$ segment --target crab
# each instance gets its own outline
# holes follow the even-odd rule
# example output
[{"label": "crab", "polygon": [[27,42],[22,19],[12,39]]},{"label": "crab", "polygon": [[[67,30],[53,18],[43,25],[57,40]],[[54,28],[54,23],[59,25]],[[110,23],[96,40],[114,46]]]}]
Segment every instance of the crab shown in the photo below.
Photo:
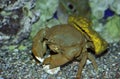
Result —
[{"label": "crab", "polygon": [[[44,65],[48,65],[50,69],[51,69],[64,65],[69,62],[74,60],[78,60],[80,62],[79,65],[78,71],[76,77],[78,79],[81,77],[82,70],[88,58],[92,63],[96,71],[97,69],[97,63],[96,63],[94,55],[89,52],[88,49],[92,49],[90,50],[95,51],[95,55],[99,55],[100,54],[107,49],[107,42],[103,39],[100,37],[98,33],[91,29],[90,24],[87,20],[82,18],[70,17],[68,21],[69,21],[68,24],[62,24],[54,26],[50,28],[46,27],[46,28],[40,30],[36,35],[33,40],[33,44],[32,51],[34,55],[38,60],[43,61],[42,64]],[[46,52],[48,49],[52,51],[53,54],[50,54],[50,56],[45,58],[44,60],[40,60],[39,58],[44,58],[44,56],[46,53]]]}]

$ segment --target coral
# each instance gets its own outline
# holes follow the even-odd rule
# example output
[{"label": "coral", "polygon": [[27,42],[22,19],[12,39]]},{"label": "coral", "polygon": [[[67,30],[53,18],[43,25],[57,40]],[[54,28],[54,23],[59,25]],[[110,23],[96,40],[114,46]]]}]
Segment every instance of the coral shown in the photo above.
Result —
[{"label": "coral", "polygon": [[120,4],[120,0],[108,0],[110,1],[106,0],[89,0],[90,8],[91,6],[92,16],[93,28],[100,33],[103,38],[107,40],[107,42],[118,42],[120,40],[120,36],[119,32],[120,26],[119,21],[120,21],[119,17],[120,18],[118,15],[120,14],[120,7],[119,9]]},{"label": "coral", "polygon": [[119,34],[120,30],[120,25],[119,20],[120,22],[120,17],[117,15],[115,15],[109,18],[108,19],[104,24],[97,21],[98,20],[93,20],[93,29],[94,29],[98,32],[99,32],[102,37],[109,43],[118,42],[120,39],[120,32]]},{"label": "coral", "polygon": [[119,34],[120,30],[120,17],[116,15],[112,17],[103,27],[104,27],[101,31],[101,35],[105,40],[106,38],[106,41],[110,42],[108,43],[112,42],[116,42],[120,41],[120,32]]},{"label": "coral", "polygon": [[112,4],[110,6],[111,10],[113,10],[116,14],[120,15],[120,0],[114,0]]},{"label": "coral", "polygon": [[[20,25],[20,21],[23,16],[22,13],[21,9],[16,9],[18,10],[12,10],[14,11],[10,12],[3,11],[0,13],[2,18],[1,17],[1,22],[0,27],[1,25],[0,29],[0,33],[1,32],[7,35],[16,35],[19,31],[22,26]],[[21,13],[21,14],[20,15],[20,13]]]},{"label": "coral", "polygon": [[113,2],[113,0],[109,0],[109,3],[108,0],[89,0],[90,8],[91,6],[92,16],[96,18],[96,19],[100,19],[103,18],[104,14],[104,12],[109,6],[109,4]]},{"label": "coral", "polygon": [[[51,0],[36,0],[36,4],[35,9],[36,10],[38,14],[40,14],[39,18],[40,18],[36,23],[32,25],[32,29],[31,36],[32,37],[38,32],[40,28],[45,28],[46,26],[50,27],[52,26],[48,25],[52,23],[51,22],[49,23],[46,21],[52,18],[54,13],[56,12],[58,5],[58,0],[53,1]],[[52,24],[56,24],[56,21],[54,19],[51,21],[54,21]]]},{"label": "coral", "polygon": [[35,9],[39,11],[40,11],[41,17],[40,15],[41,20],[45,21],[46,20],[51,18],[55,12],[58,6],[58,0],[53,1],[51,0],[36,0],[36,5]]},{"label": "coral", "polygon": [[[8,44],[12,44],[10,43],[15,44],[21,42],[23,39],[28,38],[30,31],[31,25],[34,21],[35,20],[37,19],[34,19],[34,17],[35,16],[31,10],[34,6],[35,0],[28,1],[24,0],[2,0],[0,4],[0,18],[1,16],[0,21],[0,33],[2,40],[1,40],[4,46],[4,43]],[[5,37],[8,36],[9,38],[7,39],[3,37]],[[5,42],[8,40],[9,40],[9,43]],[[28,13],[29,11],[29,15]],[[31,16],[30,14],[31,12]]]},{"label": "coral", "polygon": [[109,8],[113,11],[118,15],[120,15],[120,0],[108,0],[110,1],[106,0],[89,0],[89,2],[92,12],[92,17],[93,15],[96,19],[100,19],[103,18],[104,14],[104,11]]}]

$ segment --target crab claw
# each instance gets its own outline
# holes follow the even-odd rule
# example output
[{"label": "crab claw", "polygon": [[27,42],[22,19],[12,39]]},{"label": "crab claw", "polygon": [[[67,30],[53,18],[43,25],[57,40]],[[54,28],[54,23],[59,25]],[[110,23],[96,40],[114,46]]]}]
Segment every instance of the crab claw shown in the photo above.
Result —
[{"label": "crab claw", "polygon": [[50,69],[57,67],[58,67],[65,64],[70,61],[70,60],[66,58],[67,57],[63,55],[59,53],[60,54],[52,55],[49,57],[45,58],[44,62],[43,63],[43,64],[48,65],[49,65]]},{"label": "crab claw", "polygon": [[45,29],[41,29],[36,35],[33,40],[32,51],[35,57],[43,57],[43,56],[46,52],[46,41],[44,41],[44,38],[46,30]]},{"label": "crab claw", "polygon": [[[43,65],[43,70],[49,74],[56,74],[60,71],[60,67],[55,67],[57,68],[50,69],[50,65]],[[43,62],[44,60],[44,58],[36,57],[40,62]]]}]

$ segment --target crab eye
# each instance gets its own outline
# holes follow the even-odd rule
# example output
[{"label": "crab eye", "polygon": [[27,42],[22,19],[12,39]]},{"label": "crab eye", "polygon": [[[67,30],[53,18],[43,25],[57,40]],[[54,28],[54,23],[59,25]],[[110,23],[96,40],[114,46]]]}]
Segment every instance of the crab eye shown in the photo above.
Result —
[{"label": "crab eye", "polygon": [[68,8],[72,10],[74,7],[71,3],[68,3]]},{"label": "crab eye", "polygon": [[73,11],[71,12],[76,12],[76,9],[73,4],[69,3],[67,5],[69,10]]}]

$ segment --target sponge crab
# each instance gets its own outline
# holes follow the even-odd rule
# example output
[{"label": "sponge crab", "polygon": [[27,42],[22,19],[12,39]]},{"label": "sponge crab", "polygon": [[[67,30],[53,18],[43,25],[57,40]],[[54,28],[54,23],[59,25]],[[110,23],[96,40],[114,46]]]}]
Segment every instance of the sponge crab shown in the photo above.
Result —
[{"label": "sponge crab", "polygon": [[99,34],[93,30],[92,29],[90,26],[90,22],[84,18],[79,17],[79,18],[74,17],[70,17],[68,21],[68,24],[65,24],[57,25],[51,28],[45,28],[40,30],[36,35],[33,40],[33,44],[32,51],[35,57],[39,60],[39,58],[44,58],[44,54],[45,55],[48,48],[56,54],[53,54],[43,60],[43,64],[45,65],[49,65],[49,67],[50,69],[58,67],[67,63],[75,59],[79,60],[80,61],[79,68],[77,73],[76,78],[80,78],[81,74],[83,68],[86,63],[86,60],[89,59],[92,63],[95,69],[97,70],[97,65],[94,56],[87,50],[88,48],[94,51],[95,51],[95,55],[99,55],[100,54],[105,50],[107,49],[107,42],[99,36]]}]

